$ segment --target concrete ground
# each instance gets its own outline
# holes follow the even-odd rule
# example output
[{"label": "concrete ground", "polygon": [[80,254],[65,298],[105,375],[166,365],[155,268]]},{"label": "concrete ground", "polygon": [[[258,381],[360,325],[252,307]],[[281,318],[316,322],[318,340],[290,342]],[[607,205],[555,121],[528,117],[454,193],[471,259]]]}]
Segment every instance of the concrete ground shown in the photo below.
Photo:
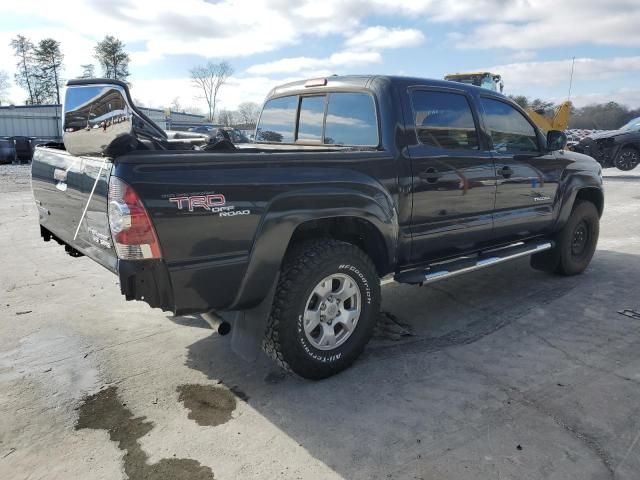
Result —
[{"label": "concrete ground", "polygon": [[526,259],[421,288],[393,284],[383,287],[383,310],[376,336],[358,362],[346,372],[326,381],[310,382],[281,372],[265,358],[249,365],[231,353],[228,337],[218,337],[199,317],[174,317],[121,298],[115,276],[87,258],[72,259],[57,244],[41,242],[28,179],[28,167],[2,166],[0,176],[0,478],[13,479],[338,479],[640,479],[640,172],[605,171],[606,205],[598,251],[587,273],[573,278],[553,277],[530,269]]}]

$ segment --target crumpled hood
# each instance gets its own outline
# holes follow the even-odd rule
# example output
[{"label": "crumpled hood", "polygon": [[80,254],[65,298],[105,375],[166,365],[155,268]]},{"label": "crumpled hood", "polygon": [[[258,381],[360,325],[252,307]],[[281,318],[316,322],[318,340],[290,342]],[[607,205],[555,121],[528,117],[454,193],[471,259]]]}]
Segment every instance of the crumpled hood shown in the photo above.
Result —
[{"label": "crumpled hood", "polygon": [[592,134],[589,135],[582,139],[581,142],[588,139],[595,140],[606,138],[614,137],[620,135],[626,134],[627,132],[628,131],[620,130],[607,130],[609,131],[604,131]]}]

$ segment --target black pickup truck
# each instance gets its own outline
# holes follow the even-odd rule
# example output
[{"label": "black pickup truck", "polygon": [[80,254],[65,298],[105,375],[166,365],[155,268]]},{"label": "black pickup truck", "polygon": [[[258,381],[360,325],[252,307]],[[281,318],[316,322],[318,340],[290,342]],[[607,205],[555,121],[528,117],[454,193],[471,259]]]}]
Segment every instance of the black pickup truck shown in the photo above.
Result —
[{"label": "black pickup truck", "polygon": [[503,95],[461,83],[389,76],[335,76],[282,85],[269,92],[255,133],[256,142],[240,149],[226,139],[170,138],[133,105],[126,84],[111,80],[75,80],[68,82],[64,107],[63,144],[38,147],[33,161],[32,182],[43,239],[61,242],[72,256],[86,255],[120,276],[120,287],[127,300],[139,300],[176,314],[203,313],[208,320],[223,318],[222,326],[231,327],[233,348],[246,357],[255,357],[261,345],[280,364],[307,378],[323,378],[345,369],[358,357],[372,334],[380,303],[380,278],[411,284],[428,283],[528,255],[534,268],[571,276],[585,270],[595,251],[604,201],[600,166],[589,156],[563,150],[567,137],[553,130],[545,138],[520,108]]}]

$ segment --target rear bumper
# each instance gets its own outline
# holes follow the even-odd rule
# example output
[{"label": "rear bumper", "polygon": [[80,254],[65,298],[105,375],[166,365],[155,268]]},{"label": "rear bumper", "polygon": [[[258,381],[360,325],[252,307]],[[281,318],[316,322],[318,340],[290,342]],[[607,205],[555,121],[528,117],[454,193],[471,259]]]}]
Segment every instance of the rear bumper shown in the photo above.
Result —
[{"label": "rear bumper", "polygon": [[223,310],[231,304],[237,293],[246,269],[246,256],[235,259],[214,262],[176,263],[168,265],[165,260],[157,259],[129,261],[123,260],[104,254],[105,250],[94,246],[89,249],[68,242],[41,225],[41,236],[46,241],[54,240],[65,247],[66,252],[74,257],[86,255],[119,276],[121,292],[127,300],[140,300],[155,308],[170,311],[177,315],[208,312],[213,309]]},{"label": "rear bumper", "polygon": [[175,311],[175,304],[169,274],[165,263],[160,260],[150,260],[126,261],[120,260],[118,263],[118,273],[120,281],[121,291],[127,300],[140,300],[145,302],[154,308],[160,308],[164,311]]}]

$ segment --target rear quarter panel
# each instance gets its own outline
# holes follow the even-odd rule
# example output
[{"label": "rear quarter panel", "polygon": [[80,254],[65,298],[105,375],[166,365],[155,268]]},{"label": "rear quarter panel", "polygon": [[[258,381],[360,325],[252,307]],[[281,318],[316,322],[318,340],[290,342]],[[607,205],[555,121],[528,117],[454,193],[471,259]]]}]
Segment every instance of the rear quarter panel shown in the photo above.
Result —
[{"label": "rear quarter panel", "polygon": [[[169,272],[175,299],[175,311],[180,313],[205,311],[211,309],[241,309],[253,306],[264,297],[275,278],[292,233],[301,221],[327,216],[352,215],[369,219],[382,229],[391,243],[397,236],[397,218],[395,209],[397,189],[395,159],[390,153],[378,151],[363,152],[281,153],[257,154],[176,153],[148,154],[119,160],[113,173],[133,186],[141,197],[152,218]],[[224,196],[224,204],[210,209],[195,205],[190,209],[187,201],[181,201],[181,209],[175,199],[206,195]]]}]

